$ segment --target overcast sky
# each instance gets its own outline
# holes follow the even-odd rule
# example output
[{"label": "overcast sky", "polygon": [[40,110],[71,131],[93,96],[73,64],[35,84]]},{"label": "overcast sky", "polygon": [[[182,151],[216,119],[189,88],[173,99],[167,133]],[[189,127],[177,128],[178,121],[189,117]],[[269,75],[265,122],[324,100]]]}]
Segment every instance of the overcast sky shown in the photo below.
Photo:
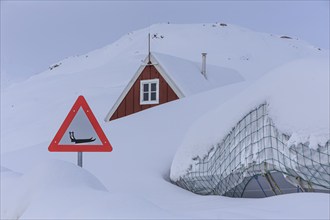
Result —
[{"label": "overcast sky", "polygon": [[306,41],[318,47],[329,49],[329,0],[319,1],[315,0],[307,1],[246,1],[116,1],[7,1],[1,0],[1,80],[19,80],[46,70],[50,65],[67,57],[85,53],[112,43],[123,35],[131,31],[143,28],[155,23],[169,22],[174,23],[203,23],[224,22],[239,25],[256,31],[269,33],[280,34],[297,37]]}]

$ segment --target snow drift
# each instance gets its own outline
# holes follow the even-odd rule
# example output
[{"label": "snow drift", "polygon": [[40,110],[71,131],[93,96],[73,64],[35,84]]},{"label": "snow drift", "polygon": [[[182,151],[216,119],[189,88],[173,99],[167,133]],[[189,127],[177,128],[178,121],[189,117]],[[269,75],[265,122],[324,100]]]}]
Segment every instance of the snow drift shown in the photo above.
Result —
[{"label": "snow drift", "polygon": [[[175,182],[180,182],[183,177],[193,182],[193,189],[198,186],[198,175],[202,175],[206,182],[211,181],[206,179],[219,175],[223,178],[230,175],[226,169],[230,167],[231,172],[246,166],[252,167],[259,163],[270,163],[269,167],[278,166],[267,170],[277,170],[294,177],[301,177],[310,183],[319,184],[327,189],[330,189],[328,164],[330,135],[329,128],[329,71],[328,58],[316,59],[300,60],[287,64],[272,71],[238,95],[226,102],[220,103],[218,108],[205,115],[195,123],[187,134],[173,161],[171,171],[171,179]],[[310,153],[303,152],[299,154],[307,155],[308,161],[313,160],[314,164],[310,162],[300,161],[298,154],[289,152],[289,147],[296,146],[297,151],[305,149],[299,147],[300,143],[314,150]],[[221,164],[227,159],[232,161],[227,162],[225,170],[221,169],[228,174],[214,172],[208,169],[215,169],[215,164]],[[245,168],[250,171],[249,175],[240,170],[241,175],[251,176],[264,172],[264,168]],[[218,150],[224,142],[228,144],[220,154],[226,158],[219,157],[214,161],[209,161]],[[221,195],[244,179],[240,177],[235,177],[240,180],[231,180],[231,186],[227,189],[220,189]],[[280,147],[283,155],[279,155],[275,149],[279,147],[277,138],[285,145]],[[213,184],[209,182],[210,191],[214,187],[220,187],[218,180]],[[323,180],[313,179],[319,175],[323,176]],[[246,149],[252,144],[252,155],[249,154],[250,150]],[[314,157],[317,151],[325,155]],[[269,153],[265,147],[275,148]],[[325,173],[318,173],[324,165]],[[284,139],[279,136],[278,132],[285,134]],[[236,165],[232,164],[236,159],[240,160]],[[207,171],[203,164],[211,162],[207,166]],[[319,168],[314,171],[310,170],[315,166]],[[305,166],[313,166],[308,168],[304,174]],[[192,173],[194,177],[185,177]],[[251,135],[251,140],[244,137]],[[259,107],[263,102],[268,104]],[[196,158],[204,158],[195,162]],[[288,170],[296,170],[293,174]],[[238,143],[239,149],[234,148]],[[248,118],[255,121],[256,123],[251,122]],[[181,186],[188,185],[182,182]],[[294,158],[299,158],[293,163]],[[250,110],[257,108],[255,112]],[[266,128],[261,127],[265,123]],[[272,138],[276,138],[274,144]],[[257,135],[250,134],[251,131]],[[225,153],[228,148],[230,152]],[[264,136],[265,140],[260,139]],[[275,130],[271,131],[273,126]],[[251,169],[257,172],[252,172]]]},{"label": "snow drift", "polygon": [[[92,190],[104,191],[107,192],[107,190],[103,184],[87,171],[67,162],[55,160],[50,160],[39,164],[23,175],[12,185],[6,187],[7,193],[11,192],[11,195],[5,203],[2,203],[2,217],[6,219],[17,219],[32,205],[36,202],[43,204],[47,204],[48,196],[44,195],[50,192],[55,192],[54,195],[59,194],[63,197],[56,201],[58,203],[62,203],[68,199],[75,199],[73,198],[63,198],[66,196],[63,192],[70,189],[85,191]],[[42,213],[42,209],[37,211]]]},{"label": "snow drift", "polygon": [[[169,182],[169,172],[173,157],[185,134],[194,121],[210,110],[216,108],[218,104],[227,102],[251,83],[276,67],[299,58],[318,57],[328,53],[298,39],[285,39],[273,34],[259,33],[229,24],[225,26],[214,24],[195,24],[189,25],[159,24],[129,33],[110,45],[83,55],[71,57],[54,64],[51,69],[23,81],[1,89],[1,166],[13,171],[1,172],[1,200],[5,207],[1,209],[1,216],[14,216],[28,219],[45,218],[67,219],[72,218],[104,219],[115,218],[225,218],[254,218],[258,219],[273,218],[328,218],[329,199],[326,193],[288,195],[259,200],[226,198],[218,196],[203,197],[193,194],[174,185]],[[235,71],[245,78],[247,82],[226,86],[197,94],[108,123],[104,123],[103,119],[136,71],[147,54],[147,38],[149,31],[155,37],[151,39],[152,51],[195,62],[201,62],[201,52],[208,52],[207,64]],[[48,153],[47,147],[78,95],[84,95],[110,141],[114,149],[112,153],[84,153],[84,167],[92,176],[83,173],[80,186],[74,179],[79,178],[81,170],[72,168],[72,164],[48,166],[39,169],[35,168],[46,160],[53,159],[76,162],[76,153]],[[43,178],[52,179],[47,170],[60,173],[59,166],[69,171],[73,178],[66,176],[58,188],[52,186],[42,191],[36,190],[36,196],[28,197],[20,203],[15,201],[36,188],[26,188],[19,183],[24,179],[20,175],[28,175],[36,177],[38,182],[26,177],[27,185],[43,186]],[[96,178],[110,191],[98,190],[95,182]],[[237,122],[232,120],[228,128]],[[81,187],[70,187],[77,184]],[[61,178],[60,174],[54,176]]]}]

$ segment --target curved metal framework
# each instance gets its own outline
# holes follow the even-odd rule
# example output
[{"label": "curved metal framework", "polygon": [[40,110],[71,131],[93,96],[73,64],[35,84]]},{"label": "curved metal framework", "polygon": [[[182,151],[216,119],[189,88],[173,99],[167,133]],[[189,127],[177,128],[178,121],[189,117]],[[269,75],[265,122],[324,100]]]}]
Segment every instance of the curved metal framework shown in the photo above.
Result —
[{"label": "curved metal framework", "polygon": [[[286,193],[301,191],[310,191],[319,190],[329,192],[330,188],[330,139],[324,146],[320,146],[316,149],[309,148],[309,143],[301,143],[297,145],[288,146],[289,135],[280,132],[275,126],[268,114],[267,108],[268,104],[264,103],[254,109],[241,119],[226,137],[219,143],[215,144],[207,154],[202,158],[196,157],[185,175],[181,176],[175,183],[179,186],[195,193],[205,195],[211,194],[228,196],[233,197],[262,197]],[[245,193],[248,186],[250,193]]]}]

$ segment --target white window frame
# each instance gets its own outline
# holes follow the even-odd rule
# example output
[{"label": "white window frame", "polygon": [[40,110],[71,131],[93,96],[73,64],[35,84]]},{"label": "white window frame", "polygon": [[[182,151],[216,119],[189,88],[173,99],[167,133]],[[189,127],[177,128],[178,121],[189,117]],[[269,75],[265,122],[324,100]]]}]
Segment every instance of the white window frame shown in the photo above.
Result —
[{"label": "white window frame", "polygon": [[[159,104],[159,79],[152,79],[150,80],[141,80],[140,83],[140,105],[155,104]],[[149,96],[149,100],[145,101],[143,99],[143,95],[144,93],[143,88],[145,84],[149,84],[149,92],[148,90]],[[151,85],[152,83],[156,83],[156,100],[151,100]]]}]

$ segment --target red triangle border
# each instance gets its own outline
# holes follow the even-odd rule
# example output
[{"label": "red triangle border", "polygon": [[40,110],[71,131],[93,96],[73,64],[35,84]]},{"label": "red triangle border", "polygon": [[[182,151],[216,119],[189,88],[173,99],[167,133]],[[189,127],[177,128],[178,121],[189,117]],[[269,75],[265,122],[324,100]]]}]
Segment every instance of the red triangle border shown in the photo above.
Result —
[{"label": "red triangle border", "polygon": [[[62,124],[48,148],[49,152],[112,152],[112,147],[110,143],[98,122],[93,113],[87,102],[83,96],[79,96]],[[59,143],[76,115],[80,107],[81,107],[92,125],[103,145],[60,145]]]}]

